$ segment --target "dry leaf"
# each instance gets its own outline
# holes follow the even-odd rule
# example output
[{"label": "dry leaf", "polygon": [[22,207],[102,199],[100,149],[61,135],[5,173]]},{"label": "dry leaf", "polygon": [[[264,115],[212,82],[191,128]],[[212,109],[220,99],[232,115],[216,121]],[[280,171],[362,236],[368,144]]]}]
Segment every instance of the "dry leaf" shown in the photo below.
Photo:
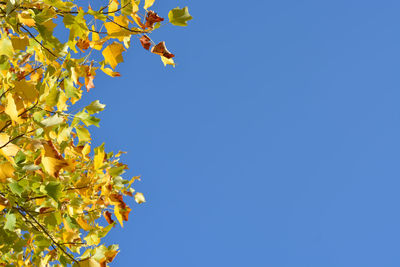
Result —
[{"label": "dry leaf", "polygon": [[160,42],[160,43],[153,47],[152,46],[151,52],[155,54],[157,54],[166,58],[169,59],[174,57],[174,54],[170,53],[167,49],[165,45],[165,42]]},{"label": "dry leaf", "polygon": [[147,50],[149,50],[151,45],[151,40],[147,35],[143,35],[140,39],[140,41],[144,49],[145,48]]},{"label": "dry leaf", "polygon": [[164,18],[160,17],[156,12],[152,11],[148,11],[146,16],[145,27],[149,28],[153,28],[153,25],[158,22],[164,21]]}]

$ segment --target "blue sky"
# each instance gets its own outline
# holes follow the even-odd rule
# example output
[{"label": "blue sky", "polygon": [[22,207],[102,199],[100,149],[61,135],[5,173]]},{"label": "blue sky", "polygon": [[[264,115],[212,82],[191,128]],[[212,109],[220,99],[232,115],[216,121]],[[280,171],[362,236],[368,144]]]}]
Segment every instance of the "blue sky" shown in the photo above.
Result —
[{"label": "blue sky", "polygon": [[158,56],[149,54],[136,42],[124,56],[126,61],[117,68],[123,76],[115,79],[99,75],[95,81],[96,87],[86,97],[87,103],[97,98],[108,106],[101,116],[101,128],[92,130],[96,145],[105,142],[107,149],[129,151],[123,160],[131,166],[125,177],[142,174],[142,181],[136,185],[137,190],[145,194],[147,202],[140,206],[134,204],[130,219],[124,229],[116,228],[106,241],[119,243],[121,251],[112,266],[173,267],[221,266],[314,267],[400,266],[400,179],[400,78],[400,28],[400,1],[322,0],[242,1],[191,1],[159,0],[154,8],[165,18],[170,8],[187,5],[194,18],[187,28],[165,25],[151,36],[155,41],[165,40],[170,51],[176,54],[177,68],[164,68]]}]

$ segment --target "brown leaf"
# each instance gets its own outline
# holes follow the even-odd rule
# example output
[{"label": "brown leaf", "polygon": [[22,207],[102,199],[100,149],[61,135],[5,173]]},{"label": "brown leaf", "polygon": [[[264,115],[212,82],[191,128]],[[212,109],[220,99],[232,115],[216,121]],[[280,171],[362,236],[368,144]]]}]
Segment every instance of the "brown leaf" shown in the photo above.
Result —
[{"label": "brown leaf", "polygon": [[131,210],[129,207],[126,207],[121,214],[124,221],[128,221],[129,214]]},{"label": "brown leaf", "polygon": [[79,39],[76,45],[83,53],[85,49],[86,51],[90,46],[90,41],[86,39]]},{"label": "brown leaf", "polygon": [[85,77],[85,84],[87,92],[91,91],[90,90],[90,89],[95,88],[93,81],[94,80],[94,76],[90,75],[90,76]]},{"label": "brown leaf", "polygon": [[114,222],[115,221],[111,218],[112,214],[108,211],[105,211],[103,214],[103,215],[109,224],[113,224]]},{"label": "brown leaf", "polygon": [[124,209],[126,206],[125,202],[123,200],[123,196],[120,194],[113,193],[115,194],[111,194],[110,197],[109,197],[112,202],[114,202],[118,203],[119,206]]},{"label": "brown leaf", "polygon": [[145,27],[148,28],[153,28],[153,25],[158,22],[164,21],[164,18],[158,16],[158,14],[153,11],[148,11],[146,17]]},{"label": "brown leaf", "polygon": [[143,35],[140,39],[140,41],[144,49],[145,48],[147,50],[149,50],[151,45],[151,40],[147,35]]},{"label": "brown leaf", "polygon": [[174,54],[170,53],[167,49],[165,45],[165,42],[160,42],[160,43],[153,47],[152,46],[151,52],[159,55],[169,59],[174,57]]},{"label": "brown leaf", "polygon": [[93,81],[95,77],[94,76],[94,69],[92,68],[93,64],[93,61],[87,69],[86,72],[85,81],[85,85],[88,93],[91,90],[89,89],[95,88]]},{"label": "brown leaf", "polygon": [[55,210],[53,208],[49,207],[42,207],[39,209],[39,213],[42,214],[52,212],[50,211]]}]

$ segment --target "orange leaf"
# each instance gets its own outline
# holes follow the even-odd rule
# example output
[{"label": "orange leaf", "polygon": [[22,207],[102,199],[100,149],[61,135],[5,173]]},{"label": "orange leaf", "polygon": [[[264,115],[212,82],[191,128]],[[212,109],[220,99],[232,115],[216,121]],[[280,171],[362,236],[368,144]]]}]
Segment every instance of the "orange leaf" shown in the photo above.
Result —
[{"label": "orange leaf", "polygon": [[147,35],[143,35],[140,39],[140,41],[144,49],[145,48],[147,50],[149,50],[151,45],[151,40]]},{"label": "orange leaf", "polygon": [[112,214],[108,211],[105,211],[103,214],[103,215],[109,224],[113,224],[114,222],[115,221],[111,218]]},{"label": "orange leaf", "polygon": [[86,39],[79,39],[76,45],[77,45],[78,49],[79,48],[83,53],[85,49],[86,51],[90,46],[90,41]]},{"label": "orange leaf", "polygon": [[165,42],[160,42],[160,43],[153,47],[152,46],[151,52],[158,55],[163,56],[168,59],[173,58],[174,56],[174,54],[170,53],[167,49],[165,45]]},{"label": "orange leaf", "polygon": [[95,88],[93,81],[94,80],[94,76],[90,75],[90,76],[85,77],[85,85],[88,93],[91,90],[89,89]]},{"label": "orange leaf", "polygon": [[158,22],[164,21],[164,18],[160,17],[159,17],[157,13],[153,11],[148,11],[146,17],[145,27],[148,28],[153,28],[153,25]]}]

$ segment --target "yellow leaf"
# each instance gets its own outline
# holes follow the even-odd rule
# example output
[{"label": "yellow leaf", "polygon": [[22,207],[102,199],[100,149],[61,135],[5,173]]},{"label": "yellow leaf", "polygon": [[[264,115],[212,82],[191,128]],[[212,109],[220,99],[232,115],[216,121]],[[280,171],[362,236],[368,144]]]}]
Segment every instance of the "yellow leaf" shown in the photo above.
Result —
[{"label": "yellow leaf", "polygon": [[134,14],[138,12],[139,10],[139,8],[135,0],[132,0],[132,14]]},{"label": "yellow leaf", "polygon": [[139,204],[146,202],[145,198],[143,194],[139,192],[137,192],[134,197],[135,201]]},{"label": "yellow leaf", "polygon": [[90,43],[90,47],[97,50],[101,50],[103,45],[107,40],[109,38],[106,38],[100,39],[100,37],[98,33],[93,31],[95,31],[95,28],[93,24],[92,26],[92,41]]},{"label": "yellow leaf", "polygon": [[56,24],[51,20],[49,20],[45,22],[41,25],[45,26],[48,31],[53,32],[53,29],[58,25]]},{"label": "yellow leaf", "polygon": [[164,66],[169,65],[173,65],[171,66],[175,67],[175,64],[173,59],[171,58],[169,58],[169,59],[163,56],[161,56],[161,59],[164,64]]},{"label": "yellow leaf", "polygon": [[29,27],[31,27],[35,26],[35,22],[33,18],[32,18],[30,13],[26,12],[23,12],[18,14],[18,18],[21,23]]},{"label": "yellow leaf", "polygon": [[13,178],[14,176],[14,167],[9,162],[5,162],[0,164],[0,180],[1,182],[5,182],[7,178]]},{"label": "yellow leaf", "polygon": [[[10,143],[8,143],[5,147],[1,148],[1,151],[4,156],[9,157],[14,157],[20,149],[19,148],[17,145]],[[7,134],[3,133],[0,133],[0,146],[2,146],[7,143],[10,139],[10,138]]]},{"label": "yellow leaf", "polygon": [[144,9],[148,9],[150,7],[154,4],[155,0],[145,0],[145,2]]},{"label": "yellow leaf", "polygon": [[[48,263],[52,255],[49,253],[43,258],[41,258],[40,263],[40,267],[44,267],[48,266]],[[23,266],[22,264],[21,266]]]},{"label": "yellow leaf", "polygon": [[23,98],[21,99],[27,100],[31,102],[33,102],[37,99],[38,95],[39,92],[36,89],[34,84],[25,80],[20,80],[22,81],[16,81],[14,90]]},{"label": "yellow leaf", "polygon": [[105,48],[102,53],[104,57],[106,62],[114,69],[119,63],[123,62],[122,52],[125,51],[123,45],[116,42],[114,42]]},{"label": "yellow leaf", "polygon": [[140,15],[139,17],[137,14],[134,14],[132,17],[135,22],[139,27],[144,28],[145,28],[145,26],[141,21]]},{"label": "yellow leaf", "polygon": [[84,146],[83,150],[82,148],[82,153],[81,151],[84,160],[88,160],[87,156],[90,152],[91,147],[90,146],[87,142]]},{"label": "yellow leaf", "polygon": [[129,182],[128,185],[129,188],[135,180],[139,180],[140,182],[141,178],[140,176],[135,176],[133,177],[132,178]]},{"label": "yellow leaf", "polygon": [[58,174],[61,169],[68,166],[69,165],[67,161],[61,156],[50,141],[47,141],[49,142],[43,144],[44,150],[43,152],[42,163],[45,170],[48,174],[54,177],[58,177]]},{"label": "yellow leaf", "polygon": [[29,44],[29,38],[27,37],[20,37],[12,36],[11,38],[11,42],[14,49],[17,50],[25,50],[26,48]]},{"label": "yellow leaf", "polygon": [[108,75],[112,77],[117,77],[121,76],[119,72],[115,72],[109,68],[103,68],[102,66],[101,70]]},{"label": "yellow leaf", "polygon": [[81,226],[83,230],[88,231],[92,229],[92,227],[81,217],[77,218],[76,220],[80,226]]},{"label": "yellow leaf", "polygon": [[87,243],[87,245],[91,246],[93,245],[97,245],[99,244],[101,240],[100,239],[95,232],[89,234],[84,238]]},{"label": "yellow leaf", "polygon": [[[77,233],[73,231],[64,231],[62,235],[63,236],[63,240],[65,243],[69,243],[72,242],[77,239],[81,239],[79,237],[79,233]],[[64,225],[66,224],[64,220]]]},{"label": "yellow leaf", "polygon": [[88,258],[79,262],[79,267],[101,267],[100,263],[95,260],[92,258]]},{"label": "yellow leaf", "polygon": [[18,116],[20,111],[22,113],[23,108],[23,104],[21,99],[18,98],[20,97],[15,97],[11,94],[9,92],[6,97],[7,102],[5,108],[5,113],[10,116],[11,120],[12,120],[18,123],[21,123],[23,120]]},{"label": "yellow leaf", "polygon": [[57,107],[58,111],[63,111],[67,110],[68,106],[67,102],[68,98],[64,92],[65,91],[60,91],[59,95],[59,99],[57,103]]},{"label": "yellow leaf", "polygon": [[102,146],[95,148],[94,165],[95,170],[99,171],[98,170],[103,166],[104,157],[105,157],[104,147],[102,144]]},{"label": "yellow leaf", "polygon": [[119,4],[117,0],[110,0],[108,7],[108,12],[112,15],[110,16],[114,16],[116,12],[119,8]]},{"label": "yellow leaf", "polygon": [[115,205],[114,208],[114,213],[121,226],[122,228],[123,226],[123,219],[122,214],[121,214],[119,205]]},{"label": "yellow leaf", "polygon": [[104,25],[107,31],[109,39],[110,38],[118,38],[118,40],[122,42],[125,38],[129,38],[132,34],[132,32],[128,30],[129,20],[124,16],[114,17],[115,24],[114,22],[108,22],[104,23]]}]

